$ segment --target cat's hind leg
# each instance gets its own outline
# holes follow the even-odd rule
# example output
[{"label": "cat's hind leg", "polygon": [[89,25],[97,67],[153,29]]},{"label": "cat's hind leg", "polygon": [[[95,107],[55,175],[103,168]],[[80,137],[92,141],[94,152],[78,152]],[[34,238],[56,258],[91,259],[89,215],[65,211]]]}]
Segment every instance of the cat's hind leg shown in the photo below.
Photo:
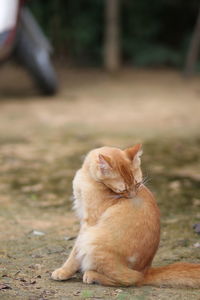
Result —
[{"label": "cat's hind leg", "polygon": [[[129,268],[127,264],[115,253],[97,249],[94,251],[92,260],[93,262],[93,270],[95,270],[97,274],[91,273],[86,273],[84,280],[92,281],[92,275],[94,280],[98,281],[104,285],[125,286],[136,286],[144,277],[143,273],[133,269]],[[86,271],[91,272],[88,268]],[[102,273],[104,277],[101,276]]]},{"label": "cat's hind leg", "polygon": [[83,282],[89,284],[100,284],[106,286],[119,286],[119,284],[113,280],[107,277],[106,275],[98,273],[99,272],[93,271],[85,271],[84,275],[83,276]]},{"label": "cat's hind leg", "polygon": [[[137,284],[143,277],[142,273],[139,272],[128,268],[126,268],[123,270],[124,271],[119,273],[118,270],[113,269],[111,273],[102,274],[96,271],[89,270],[84,272],[83,278],[83,282],[89,284],[100,284],[106,286],[128,286],[137,285]],[[110,276],[111,274],[112,278]]]},{"label": "cat's hind leg", "polygon": [[100,251],[94,248],[94,251],[89,254],[90,258],[84,257],[88,260],[85,261],[90,261],[90,265],[85,265],[84,271],[83,282],[88,283],[98,283],[103,285],[114,286],[136,286],[143,278],[143,273],[133,269],[129,268],[127,264],[123,262],[118,255],[114,253],[110,253],[106,251]]}]

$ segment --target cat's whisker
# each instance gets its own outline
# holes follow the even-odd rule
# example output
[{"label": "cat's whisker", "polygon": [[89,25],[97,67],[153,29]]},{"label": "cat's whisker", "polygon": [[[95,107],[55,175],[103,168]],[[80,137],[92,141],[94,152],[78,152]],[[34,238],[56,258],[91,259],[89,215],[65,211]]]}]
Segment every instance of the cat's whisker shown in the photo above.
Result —
[{"label": "cat's whisker", "polygon": [[147,175],[148,176],[146,176],[143,178],[141,183],[145,185],[147,183],[152,179]]}]

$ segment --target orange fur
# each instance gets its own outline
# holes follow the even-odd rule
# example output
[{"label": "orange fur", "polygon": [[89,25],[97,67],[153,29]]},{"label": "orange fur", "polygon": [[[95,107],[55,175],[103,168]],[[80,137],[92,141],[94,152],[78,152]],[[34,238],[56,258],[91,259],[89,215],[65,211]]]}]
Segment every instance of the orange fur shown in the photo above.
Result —
[{"label": "orange fur", "polygon": [[149,190],[142,183],[142,173],[140,167],[141,144],[131,148],[129,148],[123,151],[116,148],[104,147],[91,151],[87,156],[81,169],[77,172],[73,182],[73,187],[75,200],[74,207],[80,219],[81,225],[80,232],[73,249],[68,259],[63,266],[52,273],[53,280],[65,280],[71,277],[74,273],[80,269],[84,272],[83,281],[86,283],[92,283],[97,282],[103,285],[119,286],[142,285],[156,285],[200,287],[200,264],[196,264],[178,263],[163,267],[151,268],[151,264],[158,247],[160,238],[160,216],[159,209],[153,196]]}]

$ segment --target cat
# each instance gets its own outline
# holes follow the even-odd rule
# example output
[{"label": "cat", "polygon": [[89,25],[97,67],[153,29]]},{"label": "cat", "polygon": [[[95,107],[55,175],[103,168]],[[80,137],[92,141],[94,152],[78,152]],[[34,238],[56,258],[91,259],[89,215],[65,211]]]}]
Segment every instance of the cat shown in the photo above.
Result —
[{"label": "cat", "polygon": [[200,264],[180,263],[176,263],[162,267],[152,268],[151,264],[159,245],[160,237],[160,212],[153,195],[143,183],[141,167],[140,168],[142,151],[141,144],[138,144],[133,147],[122,150],[112,147],[102,147],[91,151],[86,157],[80,170],[78,170],[73,181],[74,201],[74,207],[80,219],[80,231],[74,246],[69,257],[62,267],[56,270],[52,274],[52,279],[57,280],[66,280],[70,278],[80,269],[83,273],[83,282],[88,284],[95,283],[111,286],[139,286],[143,285],[166,286],[175,286],[200,287]]}]

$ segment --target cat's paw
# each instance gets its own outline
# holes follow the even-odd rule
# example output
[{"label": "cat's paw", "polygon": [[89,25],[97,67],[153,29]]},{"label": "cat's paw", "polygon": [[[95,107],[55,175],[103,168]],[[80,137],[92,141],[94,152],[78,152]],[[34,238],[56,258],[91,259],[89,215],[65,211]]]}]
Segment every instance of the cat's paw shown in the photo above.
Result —
[{"label": "cat's paw", "polygon": [[92,271],[86,271],[83,276],[83,282],[88,284],[92,284],[99,283],[95,280],[94,275]]},{"label": "cat's paw", "polygon": [[59,268],[57,269],[51,274],[51,278],[54,280],[56,280],[60,281],[69,279],[69,276],[67,272],[63,268]]}]

